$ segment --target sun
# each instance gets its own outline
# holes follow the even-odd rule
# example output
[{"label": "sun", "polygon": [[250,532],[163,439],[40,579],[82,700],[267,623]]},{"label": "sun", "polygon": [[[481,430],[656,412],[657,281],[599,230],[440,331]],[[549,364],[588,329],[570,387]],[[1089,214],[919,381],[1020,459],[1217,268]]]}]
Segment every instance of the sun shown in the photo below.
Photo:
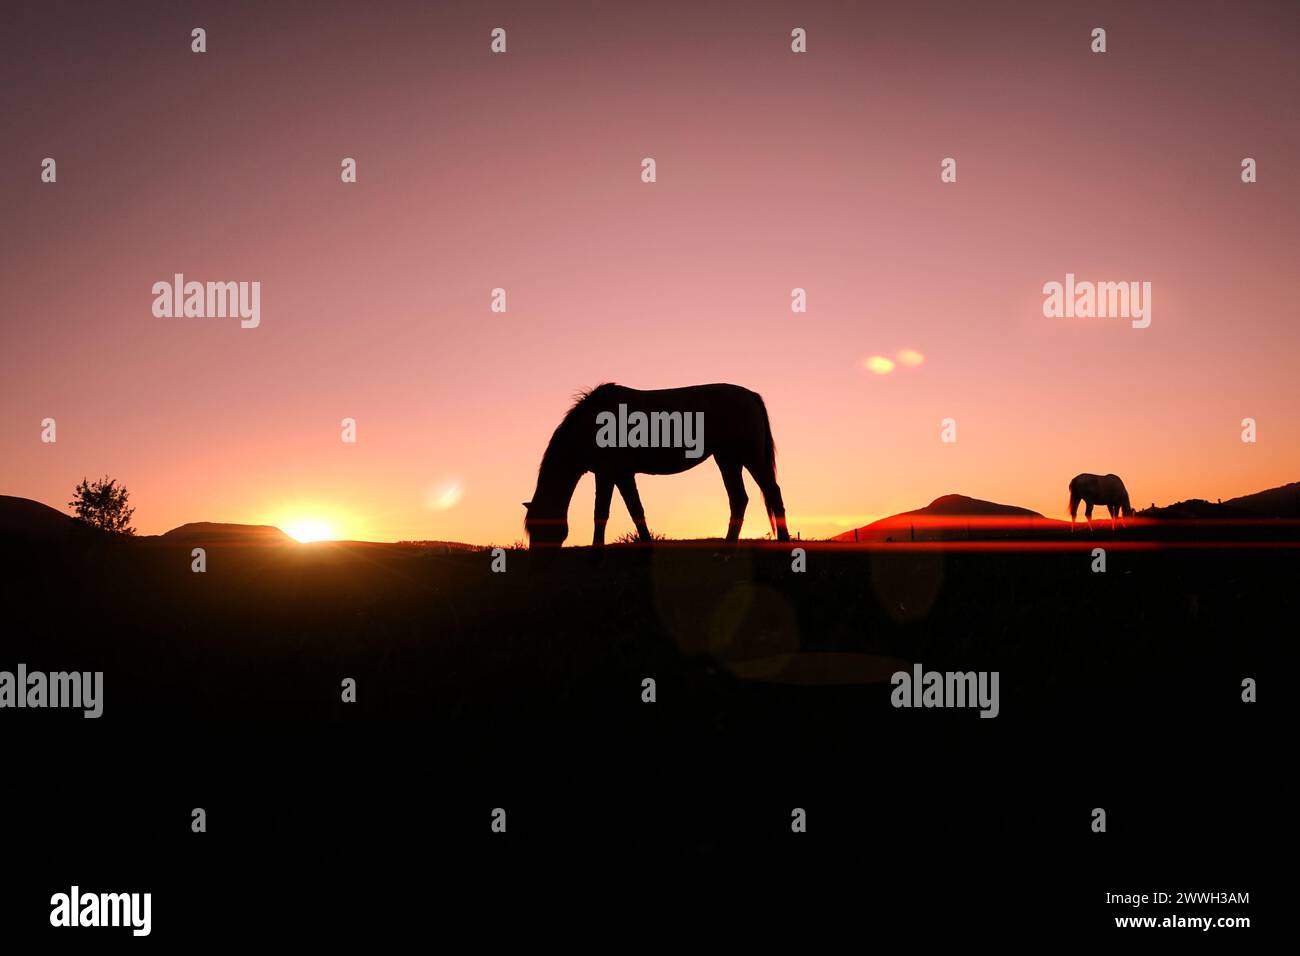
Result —
[{"label": "sun", "polygon": [[349,541],[362,539],[368,530],[365,522],[358,519],[356,515],[326,500],[303,500],[274,504],[270,507],[257,510],[258,523],[272,526],[280,529],[288,536],[300,543],[308,543],[326,541]]},{"label": "sun", "polygon": [[306,543],[336,539],[334,529],[324,521],[316,519],[301,519],[288,524],[284,529],[287,534],[301,543]]}]

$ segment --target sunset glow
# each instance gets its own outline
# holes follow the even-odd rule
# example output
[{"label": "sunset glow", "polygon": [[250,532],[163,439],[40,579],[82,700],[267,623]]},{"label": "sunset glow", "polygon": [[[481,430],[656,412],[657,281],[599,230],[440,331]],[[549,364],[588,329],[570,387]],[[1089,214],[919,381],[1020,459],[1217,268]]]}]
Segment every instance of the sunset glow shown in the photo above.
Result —
[{"label": "sunset glow", "polygon": [[[789,53],[787,12],[764,4],[740,26],[715,11],[691,27],[685,53],[665,58],[682,25],[657,6],[633,16],[596,4],[585,29],[610,41],[576,52],[570,26],[539,5],[517,5],[509,25],[527,52],[429,57],[428,38],[480,31],[474,6],[414,5],[399,28],[379,13],[357,11],[358,30],[310,37],[311,56],[285,91],[282,39],[249,17],[222,26],[222,50],[241,50],[239,68],[217,78],[187,49],[169,83],[103,87],[89,106],[85,90],[125,62],[151,62],[158,41],[103,13],[104,40],[58,85],[38,69],[14,70],[10,101],[42,104],[5,130],[11,168],[0,184],[6,227],[0,281],[7,294],[0,452],[5,492],[63,507],[82,475],[110,474],[129,487],[140,534],[159,534],[190,521],[307,522],[306,537],[511,542],[518,538],[543,451],[578,389],[609,381],[645,389],[729,381],[761,393],[769,410],[790,526],[808,538],[845,530],[826,515],[893,515],[953,491],[1064,517],[1068,479],[1082,471],[1123,474],[1136,505],[1249,494],[1300,478],[1300,421],[1291,382],[1300,329],[1293,316],[1298,181],[1283,173],[1295,149],[1277,118],[1292,108],[1294,51],[1252,18],[1231,19],[1232,43],[1210,31],[1175,38],[1143,5],[1115,6],[1105,26],[1144,59],[1093,55],[1064,9],[993,27],[972,8],[935,25],[905,5],[868,13],[850,5],[810,27],[818,44],[806,58]],[[713,463],[678,476],[649,476],[639,485],[651,529],[675,538],[724,534],[729,510]],[[1149,329],[1124,319],[1045,317],[1043,284],[1066,277],[1149,281],[1157,304]],[[194,281],[259,280],[260,321],[154,316],[152,285],[180,273]],[[157,121],[184,104],[220,100],[255,150],[222,153]],[[572,502],[570,542],[590,540],[595,482],[584,477]],[[1275,173],[1243,185],[1239,163],[1250,154]],[[56,185],[39,181],[41,156],[69,162]],[[615,497],[608,538],[633,530],[625,506]],[[1107,135],[1080,132],[1079,92]],[[342,157],[358,157],[358,182],[339,182]],[[793,288],[807,289],[808,313],[790,312]],[[762,509],[751,503],[745,533],[763,531]],[[644,156],[658,159],[658,182],[640,180]],[[508,313],[489,310],[496,286],[508,291]],[[958,160],[958,181],[940,181],[940,162]],[[40,440],[45,418],[58,420],[57,444]],[[1244,418],[1259,422],[1259,442],[1242,442]],[[358,422],[354,444],[339,439],[342,419]],[[1054,37],[1050,72],[1035,43]],[[798,229],[782,219],[797,195]],[[939,439],[948,417],[959,440]],[[1232,50],[1256,50],[1245,68]],[[792,125],[773,122],[795,103]],[[50,345],[75,341],[76,357]]]}]

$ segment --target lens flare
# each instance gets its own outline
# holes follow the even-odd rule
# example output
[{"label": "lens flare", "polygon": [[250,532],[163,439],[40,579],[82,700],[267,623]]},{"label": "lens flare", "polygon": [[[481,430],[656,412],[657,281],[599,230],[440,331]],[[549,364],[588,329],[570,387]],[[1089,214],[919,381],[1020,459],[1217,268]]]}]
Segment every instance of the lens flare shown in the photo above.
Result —
[{"label": "lens flare", "polygon": [[449,478],[435,482],[428,487],[425,496],[425,504],[429,509],[437,511],[446,511],[456,506],[463,496],[464,490],[463,484],[458,478]]},{"label": "lens flare", "polygon": [[925,359],[924,355],[918,351],[911,349],[902,349],[897,354],[898,363],[910,367],[915,367],[921,365]]},{"label": "lens flare", "polygon": [[893,361],[886,357],[879,355],[872,355],[864,361],[864,367],[868,370],[879,375],[886,375],[893,371],[895,366]]}]

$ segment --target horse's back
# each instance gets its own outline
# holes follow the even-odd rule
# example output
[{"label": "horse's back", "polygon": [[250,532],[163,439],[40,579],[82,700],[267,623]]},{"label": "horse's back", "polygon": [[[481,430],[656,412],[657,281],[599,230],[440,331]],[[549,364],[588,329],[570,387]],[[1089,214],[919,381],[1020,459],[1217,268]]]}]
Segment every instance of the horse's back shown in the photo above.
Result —
[{"label": "horse's back", "polygon": [[[638,389],[607,382],[592,390],[574,409],[566,426],[575,456],[587,470],[606,470],[652,474],[676,474],[712,457],[758,462],[771,457],[772,445],[765,406],[757,392],[733,384],[719,383],[662,389]],[[584,438],[614,424],[623,429],[624,414],[644,416],[639,427],[651,427],[649,445],[619,443],[594,447]],[[694,453],[683,458],[680,447],[691,447]],[[671,443],[661,444],[664,429],[668,430]]]},{"label": "horse's back", "polygon": [[759,397],[755,392],[741,386],[725,383],[708,384],[662,389],[643,390],[622,386],[610,386],[610,398],[625,402],[631,407],[650,408],[657,410],[691,410],[701,405],[716,405],[732,402],[748,402]]},{"label": "horse's back", "polygon": [[597,400],[593,405],[593,409],[616,411],[619,405],[626,405],[629,411],[640,411],[648,414],[661,413],[703,414],[705,421],[713,423],[711,437],[715,438],[726,431],[733,429],[748,430],[764,423],[766,412],[762,399],[756,392],[740,386],[723,383],[673,388],[646,390],[617,386],[604,387],[591,396]]},{"label": "horse's back", "polygon": [[1070,490],[1073,495],[1100,503],[1121,501],[1127,497],[1127,491],[1122,479],[1114,474],[1099,475],[1088,473],[1081,473],[1070,481]]}]

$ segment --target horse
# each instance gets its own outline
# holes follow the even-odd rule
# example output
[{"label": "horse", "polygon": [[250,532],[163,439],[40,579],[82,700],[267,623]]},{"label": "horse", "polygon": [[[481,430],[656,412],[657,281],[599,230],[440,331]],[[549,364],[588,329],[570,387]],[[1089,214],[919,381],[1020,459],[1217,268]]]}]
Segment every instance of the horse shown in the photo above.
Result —
[{"label": "horse", "polygon": [[748,500],[741,469],[747,469],[761,490],[771,526],[779,541],[789,541],[784,504],[776,478],[775,447],[766,407],[760,394],[733,384],[713,384],[645,391],[607,383],[579,394],[550,439],[539,466],[536,488],[526,507],[525,527],[530,547],[559,547],[568,536],[567,512],[578,482],[587,471],[595,474],[595,497],[593,547],[602,548],[614,489],[618,488],[636,528],[639,542],[649,544],[652,540],[636,485],[636,474],[679,474],[713,457],[720,471],[731,509],[726,541],[738,541]]},{"label": "horse", "polygon": [[1130,503],[1129,495],[1122,480],[1115,474],[1099,475],[1084,473],[1076,476],[1069,484],[1069,511],[1071,519],[1071,531],[1073,531],[1080,500],[1086,503],[1085,516],[1091,531],[1093,506],[1101,503],[1107,507],[1114,531],[1116,518],[1119,517],[1123,526],[1127,528],[1126,518],[1133,517],[1134,511]]}]

